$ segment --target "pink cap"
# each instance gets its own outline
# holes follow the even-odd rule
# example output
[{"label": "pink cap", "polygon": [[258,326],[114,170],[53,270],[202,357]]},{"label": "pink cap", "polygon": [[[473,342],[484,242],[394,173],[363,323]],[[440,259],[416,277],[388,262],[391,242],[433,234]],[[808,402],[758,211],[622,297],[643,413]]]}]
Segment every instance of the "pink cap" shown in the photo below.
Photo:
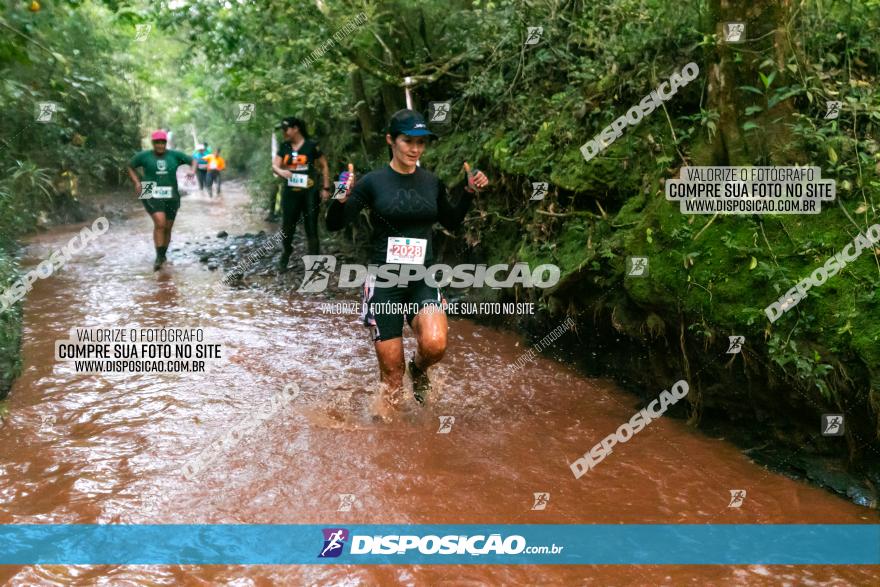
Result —
[{"label": "pink cap", "polygon": [[163,140],[167,141],[167,134],[165,131],[161,130],[156,130],[158,131],[153,132],[151,136],[151,141]]}]

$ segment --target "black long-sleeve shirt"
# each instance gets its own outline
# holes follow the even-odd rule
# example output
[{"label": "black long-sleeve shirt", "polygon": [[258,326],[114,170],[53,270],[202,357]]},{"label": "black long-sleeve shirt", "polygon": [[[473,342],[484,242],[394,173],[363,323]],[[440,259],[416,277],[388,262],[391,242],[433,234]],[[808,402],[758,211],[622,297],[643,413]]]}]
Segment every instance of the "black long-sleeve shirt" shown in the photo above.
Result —
[{"label": "black long-sleeve shirt", "polygon": [[388,238],[397,237],[427,239],[425,266],[430,265],[433,260],[432,233],[434,223],[438,222],[448,229],[453,230],[461,224],[472,202],[472,195],[464,189],[464,182],[453,190],[460,193],[457,204],[450,203],[446,186],[436,175],[420,167],[410,174],[400,174],[388,165],[364,176],[357,182],[345,204],[333,199],[327,213],[327,228],[332,231],[339,230],[356,218],[364,207],[369,207],[372,228],[370,264],[385,264]]}]

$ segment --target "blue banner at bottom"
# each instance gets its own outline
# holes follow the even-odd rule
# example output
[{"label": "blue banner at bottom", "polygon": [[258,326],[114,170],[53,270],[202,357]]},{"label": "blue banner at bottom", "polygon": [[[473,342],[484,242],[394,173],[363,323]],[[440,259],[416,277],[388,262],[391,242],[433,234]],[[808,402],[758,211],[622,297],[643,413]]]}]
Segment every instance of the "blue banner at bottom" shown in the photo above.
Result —
[{"label": "blue banner at bottom", "polygon": [[664,525],[650,525],[0,525],[0,565],[55,564],[166,564],[170,565],[235,564],[588,564],[710,564],[714,565],[781,564],[880,564],[880,525]]}]

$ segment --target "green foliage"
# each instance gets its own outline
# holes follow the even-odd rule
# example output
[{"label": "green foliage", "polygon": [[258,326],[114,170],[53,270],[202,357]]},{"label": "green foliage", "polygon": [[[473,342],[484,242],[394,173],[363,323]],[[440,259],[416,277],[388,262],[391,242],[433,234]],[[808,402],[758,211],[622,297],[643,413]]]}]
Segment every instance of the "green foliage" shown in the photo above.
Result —
[{"label": "green foliage", "polygon": [[0,182],[0,248],[9,248],[14,244],[14,239],[23,229],[34,225],[39,210],[46,209],[52,203],[53,185],[47,169],[37,167],[37,164],[29,161],[15,161],[13,165],[4,170],[4,175]]},{"label": "green foliage", "polygon": [[[51,210],[63,173],[78,177],[81,189],[118,181],[119,172],[138,136],[136,89],[130,84],[132,64],[126,56],[130,39],[127,30],[115,22],[113,13],[102,4],[87,0],[74,4],[55,2],[35,14],[26,11],[26,3],[16,3],[0,15],[0,72],[0,103],[4,103],[4,115],[0,120],[0,167],[5,173],[0,182],[0,236],[6,243],[20,233],[32,229],[40,211]],[[58,109],[49,123],[36,122],[37,107],[40,102],[56,102]]]},{"label": "green foliage", "polygon": [[[6,396],[15,378],[19,375],[21,367],[21,359],[19,352],[21,341],[22,319],[20,303],[0,312],[0,401]],[[18,278],[17,265],[4,248],[0,247],[0,292]]]},{"label": "green foliage", "polygon": [[794,379],[814,385],[819,391],[824,399],[831,401],[836,399],[833,395],[832,388],[825,379],[833,370],[833,365],[823,362],[818,352],[814,349],[811,355],[801,351],[794,340],[783,341],[778,335],[773,335],[768,342],[771,360]]}]

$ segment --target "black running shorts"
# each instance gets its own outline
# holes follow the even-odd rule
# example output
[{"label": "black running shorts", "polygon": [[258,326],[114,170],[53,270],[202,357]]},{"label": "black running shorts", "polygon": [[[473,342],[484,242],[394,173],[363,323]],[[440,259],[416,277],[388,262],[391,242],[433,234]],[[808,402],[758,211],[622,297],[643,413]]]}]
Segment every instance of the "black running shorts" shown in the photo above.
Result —
[{"label": "black running shorts", "polygon": [[411,328],[413,317],[425,307],[433,305],[440,306],[442,302],[442,296],[439,288],[429,286],[422,280],[398,287],[375,287],[375,275],[369,275],[364,285],[361,317],[365,326],[372,328],[374,341],[383,341],[402,337],[404,317]]},{"label": "black running shorts", "polygon": [[151,215],[157,212],[164,212],[168,221],[174,221],[178,210],[180,206],[180,200],[176,198],[160,199],[152,198],[142,200],[145,210]]}]

